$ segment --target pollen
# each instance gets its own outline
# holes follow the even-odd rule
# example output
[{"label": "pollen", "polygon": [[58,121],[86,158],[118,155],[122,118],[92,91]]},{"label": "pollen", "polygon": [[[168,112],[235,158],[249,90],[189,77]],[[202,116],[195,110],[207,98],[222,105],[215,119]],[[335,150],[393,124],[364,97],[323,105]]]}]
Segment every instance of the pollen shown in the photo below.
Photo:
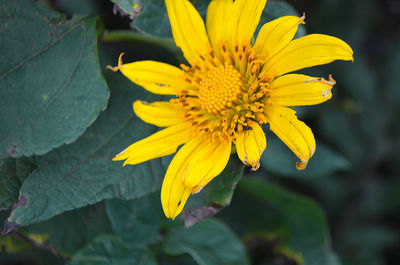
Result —
[{"label": "pollen", "polygon": [[220,113],[225,110],[231,108],[238,99],[238,95],[241,93],[243,84],[242,79],[242,75],[231,65],[227,65],[223,66],[219,66],[215,67],[208,72],[206,77],[204,81],[200,84],[199,96],[199,100],[202,106],[206,110],[211,113]]}]

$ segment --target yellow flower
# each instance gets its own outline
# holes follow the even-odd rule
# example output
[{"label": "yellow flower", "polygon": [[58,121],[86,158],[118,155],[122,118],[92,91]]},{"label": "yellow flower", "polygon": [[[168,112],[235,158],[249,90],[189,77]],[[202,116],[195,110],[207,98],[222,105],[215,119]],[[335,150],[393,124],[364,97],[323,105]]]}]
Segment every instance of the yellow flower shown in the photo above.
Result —
[{"label": "yellow flower", "polygon": [[267,0],[213,0],[208,7],[206,26],[198,12],[188,0],[165,0],[175,42],[181,49],[190,66],[181,65],[181,69],[164,63],[152,61],[141,61],[123,64],[120,56],[118,66],[111,69],[118,70],[133,82],[156,94],[177,96],[168,102],[157,102],[149,103],[141,101],[134,102],[133,107],[136,114],[145,122],[166,128],[144,139],[133,144],[116,156],[113,160],[125,160],[124,164],[136,164],[155,158],[172,154],[182,145],[170,164],[165,176],[161,192],[162,205],[166,216],[173,219],[181,212],[190,194],[198,192],[223,170],[228,162],[233,144],[235,144],[238,156],[244,164],[251,166],[253,170],[258,170],[260,157],[266,147],[266,138],[260,125],[268,123],[270,128],[294,153],[301,160],[297,164],[297,169],[304,169],[315,151],[315,140],[311,129],[296,117],[295,112],[289,107],[319,104],[331,98],[331,90],[335,82],[330,76],[329,80],[298,74],[286,74],[303,68],[329,63],[335,60],[353,60],[352,49],[340,39],[325,35],[313,34],[293,40],[299,24],[304,23],[304,17],[288,16],[282,17],[265,24],[253,45],[252,38]]}]

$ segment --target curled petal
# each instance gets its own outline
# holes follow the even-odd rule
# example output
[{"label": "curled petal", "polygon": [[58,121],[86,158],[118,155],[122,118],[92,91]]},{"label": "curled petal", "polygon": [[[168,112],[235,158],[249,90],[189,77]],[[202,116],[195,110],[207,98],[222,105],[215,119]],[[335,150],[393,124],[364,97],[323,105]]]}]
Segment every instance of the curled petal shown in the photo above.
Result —
[{"label": "curled petal", "polygon": [[315,105],[329,100],[332,96],[331,90],[335,82],[330,75],[329,80],[321,78],[311,77],[306,75],[294,74],[289,74],[280,77],[273,81],[270,87],[269,98],[275,105],[290,106]]},{"label": "curled petal", "polygon": [[228,162],[231,150],[231,142],[226,142],[216,141],[210,142],[209,139],[202,137],[196,137],[185,144],[177,153],[169,166],[162,186],[161,195],[161,199],[164,212],[167,217],[174,219],[182,210],[190,194],[198,192],[203,187],[212,179],[221,173]]},{"label": "curled petal", "polygon": [[314,136],[310,128],[303,122],[297,119],[296,115],[294,110],[285,107],[269,105],[265,111],[265,115],[266,115],[270,124],[270,128],[292,151],[300,160],[296,165],[299,170],[305,169],[307,165],[309,159],[313,156],[316,147],[315,140]]},{"label": "curled petal", "polygon": [[261,127],[257,123],[253,123],[250,128],[243,131],[244,132],[239,132],[236,141],[236,146],[237,152],[239,157],[243,163],[252,167],[252,170],[257,170],[260,165],[259,160],[266,147],[266,138],[264,133]]}]

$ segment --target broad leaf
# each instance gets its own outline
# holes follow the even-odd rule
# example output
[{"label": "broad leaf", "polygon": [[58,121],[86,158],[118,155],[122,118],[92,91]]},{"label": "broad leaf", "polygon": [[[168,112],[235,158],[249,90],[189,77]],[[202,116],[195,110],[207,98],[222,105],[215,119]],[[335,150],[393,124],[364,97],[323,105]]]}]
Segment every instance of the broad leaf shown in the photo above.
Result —
[{"label": "broad leaf", "polygon": [[141,265],[155,265],[157,264],[149,250],[140,248],[133,248],[127,247],[118,237],[102,236],[97,238],[90,244],[76,253],[68,265]]},{"label": "broad leaf", "polygon": [[89,243],[98,236],[105,233],[111,233],[111,225],[106,213],[104,203],[94,205],[64,213],[44,222],[23,228],[24,231],[30,234],[41,235],[46,235],[50,243],[61,253],[72,254]]},{"label": "broad leaf", "polygon": [[173,255],[190,254],[199,265],[217,265],[221,264],[242,265],[250,264],[244,248],[241,242],[229,228],[223,223],[214,219],[208,219],[189,228],[181,227],[174,227],[169,231],[166,239],[163,244],[164,249],[167,254]]},{"label": "broad leaf", "polygon": [[11,205],[17,202],[19,190],[22,184],[25,179],[36,167],[35,163],[31,159],[25,158],[16,159],[12,158],[8,158],[6,159],[0,160],[0,210],[8,209]]},{"label": "broad leaf", "polygon": [[359,116],[347,111],[328,104],[322,110],[317,118],[317,125],[315,129],[319,131],[321,135],[322,135],[343,154],[344,154],[351,163],[353,168],[365,168],[364,159],[368,156],[364,149],[366,148],[365,134],[363,134],[360,128],[360,121]]},{"label": "broad leaf", "polygon": [[[165,169],[169,162],[167,158],[153,160],[139,165],[122,167],[120,162],[113,162],[111,158],[132,143],[145,137],[154,132],[155,128],[142,122],[132,113],[132,102],[140,98],[146,101],[146,91],[119,77],[118,81],[113,91],[107,110],[101,114],[97,121],[74,143],[55,150],[43,157],[42,162],[38,169],[26,179],[22,186],[20,193],[20,200],[28,201],[26,206],[14,210],[9,219],[10,223],[15,222],[19,225],[27,225],[46,220],[62,212],[85,206],[109,198],[118,198],[131,199],[143,196],[160,188],[161,181],[165,173]],[[120,86],[131,89],[120,92],[116,87]]]},{"label": "broad leaf", "polygon": [[[172,34],[169,20],[165,5],[163,0],[148,0],[144,1],[141,1],[141,8],[144,10],[139,14],[134,21],[134,26],[139,29],[139,30],[149,34],[161,37],[172,37]],[[196,0],[192,2],[204,19],[206,13],[209,0]]]},{"label": "broad leaf", "polygon": [[61,258],[54,255],[49,251],[31,247],[23,252],[13,253],[8,253],[3,250],[0,254],[0,264],[10,265],[19,264],[27,264],[31,265],[35,264],[46,265],[65,265],[65,261]]},{"label": "broad leaf", "polygon": [[[110,1],[114,3],[126,13],[130,15],[133,15],[136,10],[138,10],[139,5],[137,0],[112,0]],[[144,1],[142,2],[146,2],[148,1]]]},{"label": "broad leaf", "polygon": [[96,40],[95,20],[91,18],[75,19],[67,21],[63,16],[50,10],[39,1],[20,0],[16,1],[0,0],[0,16],[3,18],[0,23],[0,41],[2,45],[0,68],[0,110],[2,114],[0,118],[0,157],[12,156],[16,157],[43,154],[60,145],[75,141],[96,118],[107,103],[108,91],[99,69]]},{"label": "broad leaf", "polygon": [[247,179],[243,179],[239,182],[236,195],[231,206],[222,213],[223,219],[229,220],[236,230],[250,241],[251,238],[255,238],[258,243],[265,241],[265,245],[272,249],[264,249],[265,252],[275,255],[284,255],[290,260],[295,260],[294,264],[311,265],[336,265],[340,264],[336,257],[331,250],[329,232],[325,216],[321,210],[314,202],[299,195],[284,190],[280,187],[266,182]]},{"label": "broad leaf", "polygon": [[153,243],[162,237],[160,235],[162,210],[160,206],[161,205],[158,192],[157,195],[152,194],[145,197],[129,201],[115,200],[107,201],[106,205],[107,213],[111,222],[114,233],[123,239],[126,244],[133,245]]},{"label": "broad leaf", "polygon": [[184,254],[186,255],[175,256],[165,255],[161,255],[158,259],[160,263],[160,265],[196,265],[199,263],[196,263],[192,257],[188,254]]},{"label": "broad leaf", "polygon": [[348,169],[350,164],[346,158],[333,151],[323,144],[317,143],[317,147],[314,156],[310,159],[306,169],[304,170],[296,170],[296,164],[299,160],[285,145],[284,143],[275,137],[269,137],[267,141],[267,148],[261,158],[261,164],[264,169],[272,173],[283,176],[291,177],[310,178],[321,177],[340,171]]},{"label": "broad leaf", "polygon": [[399,35],[393,43],[391,48],[387,51],[387,55],[385,57],[385,61],[386,63],[383,74],[385,91],[384,90],[385,102],[389,103],[393,109],[398,112],[400,108],[398,103],[400,100],[400,92],[398,88],[399,83],[397,67],[400,60],[400,52],[398,48],[400,44],[400,38]]}]

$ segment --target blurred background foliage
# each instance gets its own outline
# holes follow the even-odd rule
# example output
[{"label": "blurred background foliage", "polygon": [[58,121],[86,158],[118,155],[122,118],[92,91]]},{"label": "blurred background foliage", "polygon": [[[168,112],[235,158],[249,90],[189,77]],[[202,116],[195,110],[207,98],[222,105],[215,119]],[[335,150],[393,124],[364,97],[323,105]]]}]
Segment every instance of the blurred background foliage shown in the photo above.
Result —
[{"label": "blurred background foliage", "polygon": [[[233,158],[223,173],[198,195],[193,196],[179,220],[172,222],[163,216],[159,199],[160,184],[171,157],[123,168],[109,160],[127,145],[152,133],[157,129],[140,121],[133,114],[131,103],[137,99],[152,101],[163,98],[151,95],[119,75],[106,70],[105,65],[115,65],[119,54],[124,50],[126,62],[151,59],[178,65],[185,60],[172,41],[169,23],[162,0],[43,0],[0,0],[0,38],[1,42],[0,83],[0,220],[5,224],[1,241],[0,264],[67,264],[80,265],[100,264],[181,265],[247,264],[264,265],[369,265],[398,264],[400,260],[400,182],[398,166],[400,162],[400,83],[398,76],[400,63],[400,2],[395,0],[305,0],[269,1],[260,22],[264,23],[280,16],[306,13],[306,24],[300,28],[297,37],[310,33],[321,33],[336,36],[350,44],[356,54],[354,63],[339,62],[302,71],[310,75],[326,77],[332,73],[337,82],[332,100],[322,105],[296,109],[301,117],[314,131],[317,141],[317,151],[304,172],[295,170],[296,157],[267,130],[268,147],[262,158],[260,171],[252,172]],[[209,0],[195,0],[194,4],[204,17]]]}]

